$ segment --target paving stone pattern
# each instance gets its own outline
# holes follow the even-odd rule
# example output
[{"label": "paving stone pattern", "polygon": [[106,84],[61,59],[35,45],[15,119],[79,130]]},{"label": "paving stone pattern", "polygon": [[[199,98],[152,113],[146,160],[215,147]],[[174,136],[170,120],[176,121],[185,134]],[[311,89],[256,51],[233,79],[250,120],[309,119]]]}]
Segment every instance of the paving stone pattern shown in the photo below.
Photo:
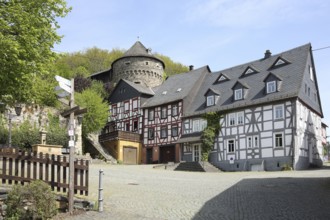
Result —
[{"label": "paving stone pattern", "polygon": [[98,193],[98,169],[104,169],[103,183],[104,187],[104,209],[102,213],[92,212],[82,215],[70,217],[70,219],[161,219],[238,219],[330,219],[330,170],[324,169],[319,170],[272,172],[248,172],[218,173],[206,173],[186,172],[155,169],[148,165],[131,166],[115,165],[92,164],[90,174],[90,194],[89,199],[96,201]]}]

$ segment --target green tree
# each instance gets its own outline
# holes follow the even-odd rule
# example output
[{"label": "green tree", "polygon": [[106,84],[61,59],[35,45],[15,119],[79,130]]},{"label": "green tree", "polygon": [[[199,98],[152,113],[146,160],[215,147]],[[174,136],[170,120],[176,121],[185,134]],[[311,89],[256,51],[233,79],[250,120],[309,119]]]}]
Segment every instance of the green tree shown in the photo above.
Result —
[{"label": "green tree", "polygon": [[80,93],[75,93],[75,100],[76,104],[83,108],[87,108],[87,112],[88,113],[84,114],[82,127],[83,125],[83,133],[86,134],[98,131],[104,127],[107,121],[108,115],[108,105],[98,93],[92,89],[87,89]]},{"label": "green tree", "polygon": [[215,139],[218,136],[221,129],[220,122],[221,117],[222,119],[222,115],[218,112],[210,112],[203,115],[203,118],[207,120],[207,126],[203,131],[201,136],[202,144],[202,159],[203,161],[207,161],[210,153],[214,145]]},{"label": "green tree", "polygon": [[163,61],[165,65],[165,77],[177,74],[184,73],[189,71],[189,67],[186,66],[178,62],[173,61],[170,57],[157,53],[156,52],[155,56]]},{"label": "green tree", "polygon": [[66,78],[74,78],[80,76],[86,77],[94,73],[102,71],[110,68],[113,61],[121,57],[124,53],[124,51],[119,49],[113,49],[110,51],[94,47],[86,50],[70,53],[64,53],[59,56],[55,63],[56,69],[58,74]]},{"label": "green tree", "polygon": [[51,49],[55,43],[59,43],[61,38],[56,32],[59,27],[57,20],[58,17],[63,17],[71,10],[67,6],[65,0],[21,0],[19,1],[13,0],[0,1],[0,83],[0,99],[6,95],[12,97],[12,100],[25,101],[33,99],[31,92],[32,85],[36,76],[49,74],[48,65],[53,62],[56,55]]}]

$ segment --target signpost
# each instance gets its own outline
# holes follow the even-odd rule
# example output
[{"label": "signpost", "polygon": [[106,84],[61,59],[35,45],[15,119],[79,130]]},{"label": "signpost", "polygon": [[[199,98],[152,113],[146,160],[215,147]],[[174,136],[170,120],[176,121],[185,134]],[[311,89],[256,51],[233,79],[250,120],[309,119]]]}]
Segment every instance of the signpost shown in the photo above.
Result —
[{"label": "signpost", "polygon": [[[68,199],[69,213],[72,214],[73,212],[73,208],[74,200],[73,202],[74,190],[74,160],[75,160],[74,156],[75,140],[74,123],[74,119],[75,115],[86,113],[88,111],[85,109],[80,109],[79,106],[75,106],[74,101],[74,79],[69,80],[57,75],[56,74],[55,78],[58,82],[59,86],[54,89],[60,93],[58,95],[61,102],[65,104],[70,106],[70,109],[61,114],[64,118],[69,116],[70,119],[68,128],[69,141],[68,146],[69,144],[69,180]],[[70,96],[70,100],[64,98]]]}]

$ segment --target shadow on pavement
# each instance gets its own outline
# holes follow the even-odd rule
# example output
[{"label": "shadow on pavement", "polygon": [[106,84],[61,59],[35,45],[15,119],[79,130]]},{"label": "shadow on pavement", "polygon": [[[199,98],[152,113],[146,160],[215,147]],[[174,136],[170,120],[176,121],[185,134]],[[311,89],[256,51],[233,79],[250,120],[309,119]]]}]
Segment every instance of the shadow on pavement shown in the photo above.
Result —
[{"label": "shadow on pavement", "polygon": [[244,179],[207,202],[205,204],[194,217],[193,220],[206,219],[215,219],[219,220],[224,219],[260,219],[264,220],[269,219],[330,219],[330,178],[268,178],[266,179]]}]

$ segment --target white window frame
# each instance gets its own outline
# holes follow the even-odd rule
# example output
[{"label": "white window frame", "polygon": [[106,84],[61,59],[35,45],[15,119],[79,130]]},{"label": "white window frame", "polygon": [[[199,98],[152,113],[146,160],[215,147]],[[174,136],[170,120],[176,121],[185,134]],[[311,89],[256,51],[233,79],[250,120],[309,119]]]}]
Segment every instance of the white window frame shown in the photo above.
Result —
[{"label": "white window frame", "polygon": [[252,148],[253,144],[253,136],[249,136],[248,138],[247,136],[247,148]]},{"label": "white window frame", "polygon": [[[283,132],[277,132],[275,133],[274,134],[274,148],[283,148],[284,146],[284,137]],[[278,145],[278,141],[276,140],[280,139],[281,141],[281,145],[282,146]]]},{"label": "white window frame", "polygon": [[283,119],[284,117],[284,105],[275,105],[274,108],[274,118],[275,120],[279,119]]},{"label": "white window frame", "polygon": [[183,124],[184,128],[184,134],[188,134],[191,133],[190,126],[190,121],[187,119],[186,119]]},{"label": "white window frame", "polygon": [[235,100],[242,100],[243,98],[243,89],[236,89],[235,91],[234,89],[235,96]]},{"label": "white window frame", "polygon": [[200,128],[200,119],[193,119],[193,122],[192,125],[193,123],[192,132],[197,132],[201,131]]},{"label": "white window frame", "polygon": [[207,106],[211,106],[215,105],[215,96],[213,95],[209,95],[211,96],[207,96]]},{"label": "white window frame", "polygon": [[235,139],[230,139],[228,140],[227,141],[227,149],[228,153],[234,153],[235,151]]},{"label": "white window frame", "polygon": [[160,133],[161,138],[167,138],[168,134],[166,133],[168,133],[167,128],[167,126],[162,126],[160,129],[160,131],[161,135]]},{"label": "white window frame", "polygon": [[149,121],[153,121],[154,119],[154,109],[149,109],[148,112],[148,119]]},{"label": "white window frame", "polygon": [[129,110],[129,101],[125,101],[127,102],[124,102],[124,111],[125,113],[129,112],[130,108]]},{"label": "white window frame", "polygon": [[267,94],[276,92],[276,81],[270,81],[268,82],[267,83]]},{"label": "white window frame", "polygon": [[161,109],[161,119],[166,119],[167,117],[167,106],[162,106]]},{"label": "white window frame", "polygon": [[230,113],[228,117],[229,125],[230,126],[235,126],[236,124],[236,114],[235,113],[231,113],[231,115]]},{"label": "white window frame", "polygon": [[148,140],[153,140],[154,138],[154,128],[148,128]]},{"label": "white window frame", "polygon": [[[171,136],[173,137],[177,137],[178,135],[178,125],[176,124],[174,125],[172,125],[171,130]],[[176,131],[176,133],[174,132],[172,131]]]},{"label": "white window frame", "polygon": [[138,108],[138,99],[133,99],[132,103],[133,107],[133,110],[137,110]]},{"label": "white window frame", "polygon": [[117,104],[113,104],[115,105],[112,105],[112,116],[116,116],[117,114]]},{"label": "white window frame", "polygon": [[252,136],[248,136],[247,139],[247,148],[251,149],[254,148],[259,148],[259,137],[258,135],[254,135]]},{"label": "white window frame", "polygon": [[173,104],[172,107],[172,116],[177,116],[178,114],[178,104]]},{"label": "white window frame", "polygon": [[244,112],[238,112],[236,113],[237,117],[237,125],[241,125],[244,124]]}]

